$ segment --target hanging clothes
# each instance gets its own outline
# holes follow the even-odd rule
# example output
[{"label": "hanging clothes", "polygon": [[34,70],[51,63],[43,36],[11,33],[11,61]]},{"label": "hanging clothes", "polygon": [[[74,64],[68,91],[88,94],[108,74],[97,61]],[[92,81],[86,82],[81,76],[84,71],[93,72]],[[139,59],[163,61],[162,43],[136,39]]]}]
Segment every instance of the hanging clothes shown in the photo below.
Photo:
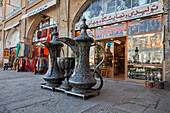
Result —
[{"label": "hanging clothes", "polygon": [[47,28],[47,36],[51,34],[51,29],[49,28]]},{"label": "hanging clothes", "polygon": [[[46,46],[44,46],[44,55],[49,55],[49,52]],[[50,35],[48,35],[46,41],[47,42],[51,41],[50,40]]]},{"label": "hanging clothes", "polygon": [[17,48],[16,52],[16,56],[17,58],[19,53],[20,47],[20,43],[18,43],[16,47]]},{"label": "hanging clothes", "polygon": [[24,56],[24,50],[25,44],[20,44],[20,45],[19,55],[17,56]]},{"label": "hanging clothes", "polygon": [[28,57],[29,49],[29,45],[25,44],[24,55],[24,56]]},{"label": "hanging clothes", "polygon": [[41,38],[47,37],[47,29],[43,29],[41,32]]},{"label": "hanging clothes", "polygon": [[16,69],[17,58],[16,58],[13,63],[13,70],[17,70]]},{"label": "hanging clothes", "polygon": [[30,64],[29,59],[25,59],[25,70],[28,71],[29,69]]},{"label": "hanging clothes", "polygon": [[[31,71],[34,72],[35,70],[35,73],[39,72],[45,74],[47,71],[48,67],[48,63],[46,58],[33,58],[31,62]],[[35,69],[34,70],[34,68],[35,68]]]},{"label": "hanging clothes", "polygon": [[41,39],[41,31],[37,31],[37,39]]}]

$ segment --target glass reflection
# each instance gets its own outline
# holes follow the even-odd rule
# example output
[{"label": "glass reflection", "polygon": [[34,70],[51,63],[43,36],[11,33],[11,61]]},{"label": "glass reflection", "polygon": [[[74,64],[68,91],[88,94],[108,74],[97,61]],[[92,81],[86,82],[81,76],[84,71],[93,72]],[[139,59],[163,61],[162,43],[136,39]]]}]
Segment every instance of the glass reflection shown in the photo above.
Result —
[{"label": "glass reflection", "polygon": [[91,14],[92,18],[97,17],[102,15],[102,0],[98,0],[92,4],[92,16]]},{"label": "glass reflection", "polygon": [[151,2],[158,2],[160,0],[151,0]]},{"label": "glass reflection", "polygon": [[150,0],[132,0],[132,7],[142,6],[143,5],[151,3],[150,2]]},{"label": "glass reflection", "polygon": [[131,0],[117,0],[116,4],[117,6],[116,7],[117,11],[119,11],[131,8]]},{"label": "glass reflection", "polygon": [[116,8],[115,2],[116,4],[115,0],[105,0],[104,4],[103,2],[104,9],[104,13],[107,14],[115,12],[115,6]]},{"label": "glass reflection", "polygon": [[157,31],[162,30],[162,17],[154,17],[156,18],[152,18],[143,20],[135,20],[131,22],[128,23],[128,34],[134,34],[148,32]]},{"label": "glass reflection", "polygon": [[163,49],[162,38],[162,34],[160,31],[159,33],[155,33],[142,35],[130,36],[128,36],[128,61],[129,65],[130,63],[145,64],[162,64],[163,54]]}]

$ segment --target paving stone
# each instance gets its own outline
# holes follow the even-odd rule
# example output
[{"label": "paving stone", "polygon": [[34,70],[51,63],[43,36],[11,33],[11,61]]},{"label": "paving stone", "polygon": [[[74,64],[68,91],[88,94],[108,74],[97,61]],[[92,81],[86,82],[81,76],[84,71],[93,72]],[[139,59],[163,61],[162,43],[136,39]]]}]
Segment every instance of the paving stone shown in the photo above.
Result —
[{"label": "paving stone", "polygon": [[0,106],[0,113],[10,113],[10,111],[6,108],[4,106]]},{"label": "paving stone", "polygon": [[158,102],[158,101],[148,99],[142,98],[126,98],[122,101],[124,102],[128,102],[139,105],[147,107],[149,106],[150,107],[156,107],[156,106]]},{"label": "paving stone", "polygon": [[158,105],[157,108],[157,109],[169,112],[170,113],[170,96],[169,96],[165,99],[160,100]]},{"label": "paving stone", "polygon": [[110,106],[97,105],[95,106],[94,106],[82,112],[83,113],[128,113],[128,112],[117,109],[114,108]]},{"label": "paving stone", "polygon": [[170,113],[165,111],[164,111],[153,108],[148,108],[143,112],[146,113]]},{"label": "paving stone", "polygon": [[146,107],[141,106],[133,103],[124,103],[122,104],[121,104],[113,106],[115,108],[125,111],[132,113],[142,113],[145,109]]},{"label": "paving stone", "polygon": [[10,110],[18,109],[21,108],[26,107],[39,102],[44,101],[51,99],[50,97],[44,96],[37,96],[37,97],[26,99],[18,101],[17,101],[10,103],[9,103],[5,105],[4,106]]}]

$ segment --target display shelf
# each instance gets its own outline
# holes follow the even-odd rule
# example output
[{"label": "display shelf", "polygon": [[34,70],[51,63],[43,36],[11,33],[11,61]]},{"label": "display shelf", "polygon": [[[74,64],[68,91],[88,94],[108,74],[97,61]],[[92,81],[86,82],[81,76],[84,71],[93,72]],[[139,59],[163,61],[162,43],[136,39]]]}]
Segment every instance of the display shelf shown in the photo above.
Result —
[{"label": "display shelf", "polygon": [[163,64],[126,64],[129,65],[140,65],[153,66],[163,66]]}]

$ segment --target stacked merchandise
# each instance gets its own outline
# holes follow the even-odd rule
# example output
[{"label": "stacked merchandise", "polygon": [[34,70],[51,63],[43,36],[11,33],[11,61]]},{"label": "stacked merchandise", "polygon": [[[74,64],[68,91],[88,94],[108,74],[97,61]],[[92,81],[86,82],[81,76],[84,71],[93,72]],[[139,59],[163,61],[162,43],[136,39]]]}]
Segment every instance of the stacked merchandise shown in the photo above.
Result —
[{"label": "stacked merchandise", "polygon": [[35,74],[39,72],[39,73],[44,74],[47,72],[48,66],[48,60],[45,58],[33,58],[31,62],[31,71],[35,73]]},{"label": "stacked merchandise", "polygon": [[17,72],[24,71],[29,71],[30,69],[30,62],[28,58],[16,58],[13,63],[13,69],[19,71]]}]

